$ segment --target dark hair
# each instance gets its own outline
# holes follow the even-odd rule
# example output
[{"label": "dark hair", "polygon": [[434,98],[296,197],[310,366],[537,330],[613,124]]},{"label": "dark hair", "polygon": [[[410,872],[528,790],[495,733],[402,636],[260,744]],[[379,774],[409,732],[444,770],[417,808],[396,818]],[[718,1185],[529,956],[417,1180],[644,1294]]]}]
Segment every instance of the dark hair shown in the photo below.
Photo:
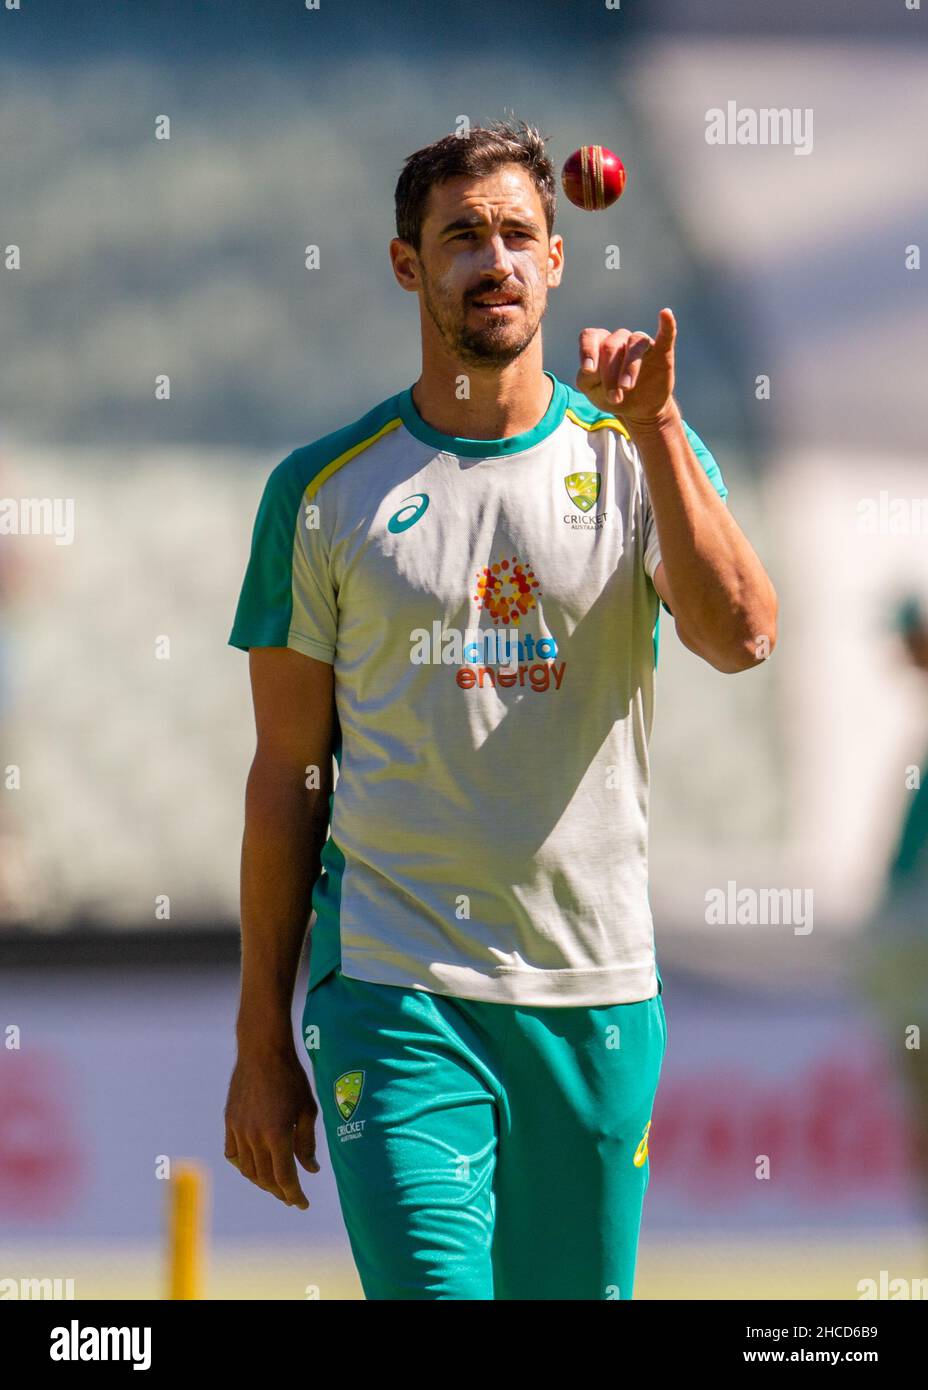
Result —
[{"label": "dark hair", "polygon": [[543,205],[549,237],[553,229],[556,212],[556,186],[554,170],[545,148],[546,138],[523,121],[516,127],[501,120],[486,126],[472,126],[466,135],[449,134],[407,157],[395,188],[396,235],[420,251],[423,218],[430,188],[459,175],[486,176],[501,164],[514,163],[527,168]]}]

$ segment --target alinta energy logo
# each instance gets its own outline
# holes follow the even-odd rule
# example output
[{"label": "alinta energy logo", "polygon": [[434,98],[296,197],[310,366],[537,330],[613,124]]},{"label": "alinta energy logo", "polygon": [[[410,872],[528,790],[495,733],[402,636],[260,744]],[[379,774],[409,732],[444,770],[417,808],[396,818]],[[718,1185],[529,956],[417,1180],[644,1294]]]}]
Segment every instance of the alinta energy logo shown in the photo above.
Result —
[{"label": "alinta energy logo", "polygon": [[563,523],[578,530],[600,529],[604,525],[607,513],[601,512],[590,514],[599,497],[600,491],[600,475],[595,472],[577,472],[564,476],[564,482],[568,496],[579,512],[568,513],[563,516]]},{"label": "alinta energy logo", "polygon": [[492,618],[493,626],[461,629],[445,628],[440,621],[432,622],[431,629],[419,628],[410,631],[410,662],[415,665],[437,664],[459,667],[454,678],[461,689],[506,688],[517,686],[539,693],[561,688],[567,662],[557,661],[558,645],[554,636],[521,631],[522,620],[537,612],[541,589],[533,570],[515,555],[506,555],[476,571],[473,598],[477,608]]},{"label": "alinta energy logo", "polygon": [[477,585],[474,597],[478,607],[488,612],[496,624],[516,624],[536,606],[534,590],[540,589],[532,569],[526,569],[514,555],[485,567],[476,574]]}]

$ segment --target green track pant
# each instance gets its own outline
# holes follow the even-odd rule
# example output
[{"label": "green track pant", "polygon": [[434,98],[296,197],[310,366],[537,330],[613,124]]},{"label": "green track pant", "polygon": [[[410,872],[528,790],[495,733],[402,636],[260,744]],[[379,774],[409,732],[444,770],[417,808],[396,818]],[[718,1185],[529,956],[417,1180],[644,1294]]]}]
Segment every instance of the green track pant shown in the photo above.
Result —
[{"label": "green track pant", "polygon": [[630,1299],[632,1295],[642,1204],[649,1177],[648,1132],[667,1036],[661,993],[645,1001],[599,1007],[530,1007],[476,1001],[360,981],[335,968],[308,992],[303,1015],[304,1039],[311,1062],[343,1216],[364,1292],[368,1299]]}]

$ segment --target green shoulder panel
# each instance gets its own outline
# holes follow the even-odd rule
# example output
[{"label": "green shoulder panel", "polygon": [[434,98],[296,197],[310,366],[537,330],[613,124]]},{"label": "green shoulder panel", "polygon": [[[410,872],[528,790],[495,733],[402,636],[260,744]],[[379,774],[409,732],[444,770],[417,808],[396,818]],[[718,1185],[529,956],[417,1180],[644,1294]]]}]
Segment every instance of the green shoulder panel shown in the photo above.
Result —
[{"label": "green shoulder panel", "polygon": [[379,404],[359,420],[294,451],[275,467],[266,482],[254,525],[249,559],[228,644],[245,651],[254,646],[286,646],[292,618],[293,547],[304,495],[314,482],[319,487],[343,463],[347,463],[399,420],[395,396]]},{"label": "green shoulder panel", "polygon": [[[728,489],[724,482],[717,462],[703,441],[684,419],[683,426],[689,442],[710,480],[723,500],[728,496]],[[567,392],[567,407],[586,424],[593,425],[602,420],[616,419],[615,416],[601,410],[592,404],[584,394],[571,385],[561,382]]]},{"label": "green shoulder panel", "polygon": [[601,420],[615,420],[616,418],[612,413],[604,411],[594,405],[585,394],[569,383],[561,382],[566,391],[566,406],[586,424],[592,425]]},{"label": "green shoulder panel", "polygon": [[253,529],[250,555],[228,644],[243,650],[256,646],[287,646],[292,611],[292,556],[294,537],[304,489],[294,452],[275,467],[265,485]]}]

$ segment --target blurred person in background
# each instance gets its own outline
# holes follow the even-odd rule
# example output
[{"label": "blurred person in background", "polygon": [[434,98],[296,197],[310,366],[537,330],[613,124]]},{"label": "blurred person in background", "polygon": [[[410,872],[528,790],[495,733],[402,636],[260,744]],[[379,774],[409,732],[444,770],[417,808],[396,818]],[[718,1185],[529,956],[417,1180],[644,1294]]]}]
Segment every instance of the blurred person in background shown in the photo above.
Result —
[{"label": "blurred person in background", "polygon": [[[919,891],[922,903],[928,902],[928,749],[921,761],[919,784],[904,820],[894,853],[888,869],[886,899],[887,903],[906,897],[912,885]],[[928,614],[917,598],[909,597],[899,606],[897,626],[907,658],[913,667],[928,676]]]},{"label": "blurred person in background", "polygon": [[[878,905],[867,922],[858,977],[860,985],[876,1006],[894,1067],[902,1079],[910,1104],[912,1158],[918,1177],[922,1210],[928,1223],[928,1056],[913,1028],[923,1031],[928,1023],[928,769],[928,747],[919,762],[919,775],[893,847]],[[893,623],[909,665],[928,678],[928,613],[919,598],[909,595],[897,607]]]}]

